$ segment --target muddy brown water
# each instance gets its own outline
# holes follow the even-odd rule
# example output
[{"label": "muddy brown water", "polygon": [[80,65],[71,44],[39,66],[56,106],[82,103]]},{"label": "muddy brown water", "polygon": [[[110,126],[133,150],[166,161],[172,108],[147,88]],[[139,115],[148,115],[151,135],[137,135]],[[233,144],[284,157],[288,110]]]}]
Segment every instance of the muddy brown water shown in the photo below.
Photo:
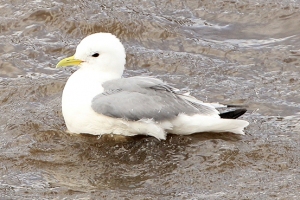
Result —
[{"label": "muddy brown water", "polygon": [[[0,199],[300,199],[300,116],[300,79],[300,0],[253,0],[230,1],[220,0],[127,1],[72,1],[68,0],[40,1],[2,0],[0,6],[0,134]],[[66,133],[60,107],[62,90],[67,79],[75,69],[58,70],[54,67],[61,58],[73,55],[76,45],[85,36],[99,31],[115,33],[125,45],[127,53],[127,69],[124,76],[145,75],[155,76],[175,85],[206,101],[248,105],[249,111],[242,118],[250,122],[245,136],[221,133],[206,133],[183,136],[169,135],[166,141],[160,141],[150,137],[134,137],[124,141],[85,135],[71,135]]]}]

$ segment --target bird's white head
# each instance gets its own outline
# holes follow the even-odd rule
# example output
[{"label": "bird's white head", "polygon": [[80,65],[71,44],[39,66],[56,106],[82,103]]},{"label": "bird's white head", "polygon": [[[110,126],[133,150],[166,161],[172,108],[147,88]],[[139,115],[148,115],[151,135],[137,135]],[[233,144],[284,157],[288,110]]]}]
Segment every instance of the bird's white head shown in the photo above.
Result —
[{"label": "bird's white head", "polygon": [[126,56],[124,47],[118,38],[110,33],[95,33],[84,38],[79,44],[76,49],[75,55],[70,57],[62,60],[57,64],[57,68],[61,67],[78,65],[79,67],[94,70],[101,72],[115,73],[121,76],[123,72],[126,59],[125,61]]}]

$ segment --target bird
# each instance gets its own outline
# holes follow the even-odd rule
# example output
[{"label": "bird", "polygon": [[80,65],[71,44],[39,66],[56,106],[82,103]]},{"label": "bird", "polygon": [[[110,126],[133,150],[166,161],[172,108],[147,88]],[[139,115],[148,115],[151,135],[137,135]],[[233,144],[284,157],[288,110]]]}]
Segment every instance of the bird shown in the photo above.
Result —
[{"label": "bird", "polygon": [[244,135],[244,128],[250,124],[246,121],[237,118],[244,114],[247,110],[243,108],[239,108],[223,113],[219,113],[218,108],[227,106],[217,103],[206,103],[184,92],[161,80],[151,76],[137,76],[125,78],[122,76],[125,69],[126,57],[125,48],[119,39],[114,35],[110,33],[101,32],[92,34],[87,36],[79,43],[73,56],[65,58],[58,62],[55,68],[60,68],[70,66],[78,66],[78,68],[68,79],[62,93],[62,112],[68,132],[78,134],[88,134],[101,136],[107,134],[128,136],[143,135],[152,136],[160,140],[165,140],[168,133],[180,135],[189,135],[194,133],[207,132],[228,132]]}]

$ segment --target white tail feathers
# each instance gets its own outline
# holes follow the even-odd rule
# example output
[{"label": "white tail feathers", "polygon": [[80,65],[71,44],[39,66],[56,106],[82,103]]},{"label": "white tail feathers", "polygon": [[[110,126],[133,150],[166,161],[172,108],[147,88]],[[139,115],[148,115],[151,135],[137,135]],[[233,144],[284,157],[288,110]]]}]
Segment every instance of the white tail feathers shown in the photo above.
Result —
[{"label": "white tail feathers", "polygon": [[184,135],[188,135],[193,133],[202,132],[231,132],[236,134],[240,134],[244,135],[243,129],[250,124],[247,121],[234,119],[223,119],[218,117],[220,116],[207,116],[199,115],[189,116],[184,114],[180,114],[178,117],[171,122],[173,125],[173,129],[168,132],[175,134]]},{"label": "white tail feathers", "polygon": [[215,128],[213,129],[216,129],[211,131],[214,132],[230,132],[232,133],[244,135],[244,128],[248,126],[249,124],[250,123],[244,120],[230,119],[221,119],[217,121],[216,120]]}]

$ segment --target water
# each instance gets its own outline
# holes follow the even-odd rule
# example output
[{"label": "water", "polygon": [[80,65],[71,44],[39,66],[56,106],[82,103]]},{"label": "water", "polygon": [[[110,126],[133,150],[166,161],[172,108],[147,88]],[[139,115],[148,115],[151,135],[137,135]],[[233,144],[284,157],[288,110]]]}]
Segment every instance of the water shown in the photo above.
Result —
[{"label": "water", "polygon": [[[0,128],[1,132],[0,165],[0,199],[297,199],[300,194],[300,178],[299,157],[300,149],[299,62],[300,32],[299,27],[300,1],[276,1],[272,0],[230,1],[138,1],[15,1],[3,0],[0,5],[0,103],[1,109]],[[127,62],[125,76],[146,75],[155,76],[175,85],[206,101],[248,105],[249,112],[242,117],[250,123],[245,136],[206,133],[184,136],[169,135],[166,141],[160,141],[150,137],[133,137],[123,141],[116,138],[66,134],[61,111],[61,95],[65,82],[74,69],[58,70],[54,67],[60,59],[73,55],[78,42],[87,35],[101,31],[110,32],[117,35],[125,45],[127,53]]]}]

